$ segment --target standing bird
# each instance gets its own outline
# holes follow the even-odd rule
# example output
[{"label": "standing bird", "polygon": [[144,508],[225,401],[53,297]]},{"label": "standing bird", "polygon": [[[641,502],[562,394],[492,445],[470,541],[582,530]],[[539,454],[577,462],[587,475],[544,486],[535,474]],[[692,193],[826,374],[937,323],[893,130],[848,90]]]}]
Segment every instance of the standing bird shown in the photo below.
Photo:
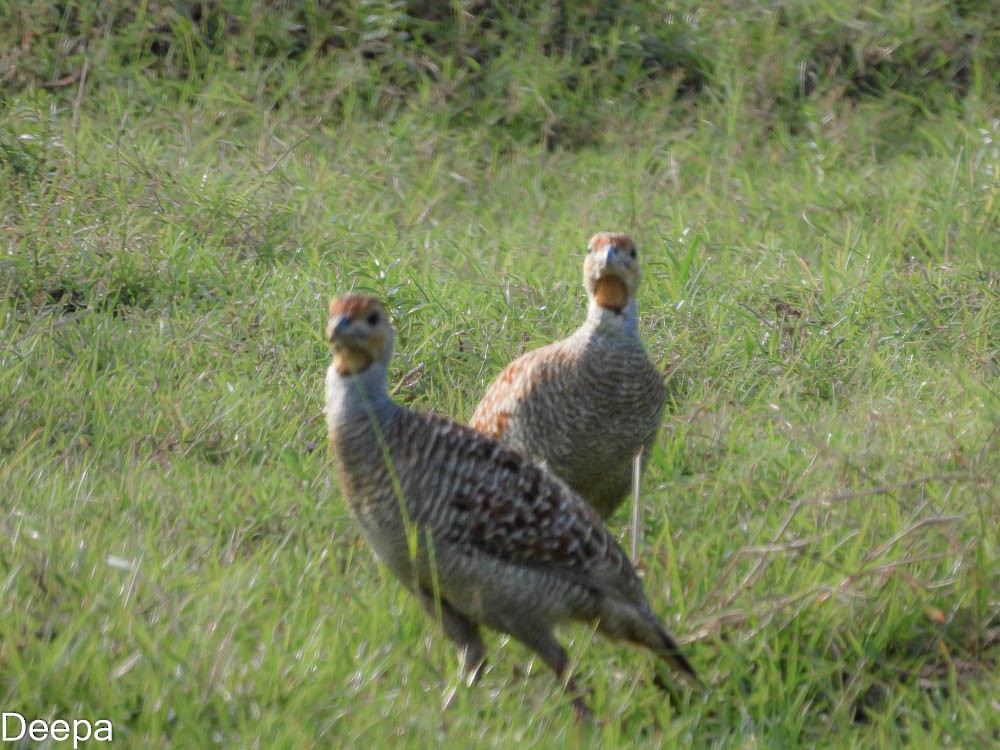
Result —
[{"label": "standing bird", "polygon": [[[413,412],[389,398],[385,384],[395,336],[384,306],[372,297],[349,293],[331,301],[325,332],[334,356],[326,378],[326,416],[329,438],[343,494],[350,510],[378,557],[441,623],[445,633],[461,650],[464,669],[472,682],[485,658],[479,625],[509,634],[537,653],[563,679],[568,656],[552,633],[554,625],[567,620],[596,621],[600,633],[645,647],[697,683],[693,668],[650,608],[635,570],[597,514],[556,477],[485,435],[441,417]],[[579,694],[572,701],[579,715],[590,713]]]},{"label": "standing bird", "polygon": [[633,463],[648,456],[660,425],[666,396],[663,376],[648,358],[638,331],[638,312],[635,296],[640,280],[640,266],[634,241],[626,234],[602,232],[591,237],[583,274],[588,300],[587,319],[571,336],[523,355],[503,369],[474,412],[470,426],[543,463],[606,518],[613,514],[633,486]]}]

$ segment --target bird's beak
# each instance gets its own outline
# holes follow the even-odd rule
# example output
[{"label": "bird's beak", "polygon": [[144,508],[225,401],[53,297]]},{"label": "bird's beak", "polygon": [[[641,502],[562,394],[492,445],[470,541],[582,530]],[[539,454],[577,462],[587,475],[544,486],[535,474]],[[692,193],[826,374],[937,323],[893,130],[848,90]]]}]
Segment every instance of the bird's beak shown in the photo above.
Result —
[{"label": "bird's beak", "polygon": [[607,245],[598,253],[596,266],[598,270],[602,272],[610,266],[614,265],[618,258],[618,252],[615,246],[611,244]]},{"label": "bird's beak", "polygon": [[347,315],[342,314],[330,320],[328,324],[328,342],[333,343],[342,338],[344,334],[347,330],[351,322],[351,318]]}]

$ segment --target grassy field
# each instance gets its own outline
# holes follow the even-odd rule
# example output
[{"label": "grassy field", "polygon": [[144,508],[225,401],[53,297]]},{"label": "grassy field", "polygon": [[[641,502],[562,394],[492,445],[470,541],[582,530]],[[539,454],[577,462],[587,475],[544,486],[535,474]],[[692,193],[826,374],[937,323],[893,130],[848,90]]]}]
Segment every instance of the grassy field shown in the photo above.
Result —
[{"label": "grassy field", "polygon": [[[0,10],[0,650],[0,710],[41,718],[111,719],[116,747],[567,747],[990,746],[1000,741],[1000,203],[1000,27],[989,3],[640,3],[622,19],[584,2],[574,16],[560,4],[453,3],[445,13],[429,3],[119,3],[91,11],[43,2]],[[578,726],[556,679],[521,646],[490,636],[490,669],[473,689],[459,683],[457,655],[416,605],[377,564],[347,517],[324,447],[321,385],[329,358],[320,333],[329,296],[351,288],[376,293],[391,307],[399,333],[391,378],[400,401],[464,421],[499,368],[519,353],[570,332],[583,317],[581,264],[588,236],[601,228],[633,231],[645,263],[640,326],[654,358],[673,368],[674,401],[644,482],[642,565],[650,598],[710,686],[672,703],[650,683],[650,657],[572,626],[561,631],[599,720]],[[627,542],[627,510],[609,524]]]}]

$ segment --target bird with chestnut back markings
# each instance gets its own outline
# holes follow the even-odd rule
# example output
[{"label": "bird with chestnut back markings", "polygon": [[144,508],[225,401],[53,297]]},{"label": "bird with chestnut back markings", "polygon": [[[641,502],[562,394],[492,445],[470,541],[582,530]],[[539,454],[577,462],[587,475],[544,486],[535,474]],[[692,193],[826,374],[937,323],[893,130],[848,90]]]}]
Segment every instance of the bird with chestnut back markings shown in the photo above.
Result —
[{"label": "bird with chestnut back markings", "polygon": [[[489,435],[539,461],[566,482],[606,519],[616,510],[633,487],[633,462],[645,460],[655,441],[666,401],[665,379],[649,359],[639,334],[636,294],[641,274],[636,245],[628,234],[601,232],[591,238],[583,268],[588,304],[586,321],[569,337],[526,353],[507,366],[491,385],[469,421],[472,427]],[[641,463],[634,476],[641,475]]]},{"label": "bird with chestnut back markings", "polygon": [[[556,625],[569,620],[594,621],[602,635],[644,646],[682,675],[697,683],[694,669],[649,606],[635,570],[596,512],[554,475],[483,434],[441,417],[412,411],[387,396],[387,374],[395,334],[381,302],[361,294],[347,294],[331,301],[325,334],[334,355],[327,374],[325,415],[335,467],[347,506],[378,557],[415,596],[461,651],[463,667],[472,682],[486,656],[480,626],[506,633],[535,651],[576,694],[576,687],[566,674],[568,656],[552,632]],[[578,714],[587,715],[588,708],[578,693],[572,700]]]}]

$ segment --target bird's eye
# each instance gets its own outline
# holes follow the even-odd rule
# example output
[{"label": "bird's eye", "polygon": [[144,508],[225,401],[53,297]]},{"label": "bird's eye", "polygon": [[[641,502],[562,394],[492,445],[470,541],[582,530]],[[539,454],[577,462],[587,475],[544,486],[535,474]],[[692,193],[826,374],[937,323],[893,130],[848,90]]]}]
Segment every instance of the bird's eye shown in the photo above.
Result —
[{"label": "bird's eye", "polygon": [[631,258],[635,259],[637,255],[637,251],[634,247],[630,249],[629,254]]},{"label": "bird's eye", "polygon": [[367,321],[369,325],[374,326],[378,324],[380,320],[380,316],[378,311],[374,311],[368,315]]}]

